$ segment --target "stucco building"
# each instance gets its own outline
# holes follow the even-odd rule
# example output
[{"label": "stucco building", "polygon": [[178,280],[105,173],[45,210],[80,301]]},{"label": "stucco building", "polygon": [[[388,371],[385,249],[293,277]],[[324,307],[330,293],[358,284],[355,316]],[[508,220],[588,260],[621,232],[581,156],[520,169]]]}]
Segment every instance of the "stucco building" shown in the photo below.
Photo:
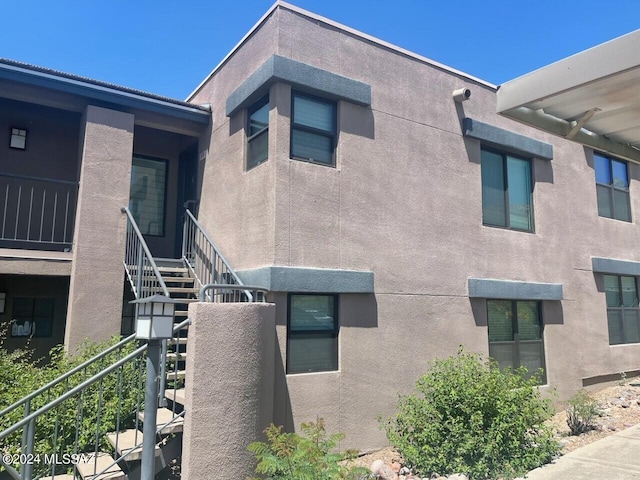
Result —
[{"label": "stucco building", "polygon": [[[640,334],[637,277],[640,273],[639,150],[621,142],[590,144],[536,128],[497,112],[498,87],[285,3],[276,3],[184,102],[9,61],[0,61],[0,125],[6,140],[0,147],[0,212],[3,216],[0,257],[0,292],[6,293],[1,321],[17,320],[5,345],[20,346],[31,333],[33,344],[44,349],[63,341],[71,348],[84,338],[97,340],[129,329],[125,303],[130,297],[123,270],[126,219],[120,209],[128,205],[155,258],[180,258],[184,207],[192,210],[243,283],[268,289],[267,300],[276,304],[276,347],[272,420],[289,428],[322,415],[331,430],[345,432],[348,445],[366,450],[386,443],[376,418],[392,414],[399,392],[408,392],[432,359],[455,353],[459,347],[493,356],[502,365],[544,369],[544,382],[564,400],[580,389],[640,370]],[[588,119],[577,128],[589,129]]]}]

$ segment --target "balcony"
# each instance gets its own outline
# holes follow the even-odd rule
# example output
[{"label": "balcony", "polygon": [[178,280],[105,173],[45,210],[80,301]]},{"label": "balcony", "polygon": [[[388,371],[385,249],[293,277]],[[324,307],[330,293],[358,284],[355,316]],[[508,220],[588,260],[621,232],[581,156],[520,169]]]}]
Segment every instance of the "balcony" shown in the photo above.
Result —
[{"label": "balcony", "polygon": [[70,252],[72,247],[78,188],[77,182],[8,174],[0,174],[0,248]]}]

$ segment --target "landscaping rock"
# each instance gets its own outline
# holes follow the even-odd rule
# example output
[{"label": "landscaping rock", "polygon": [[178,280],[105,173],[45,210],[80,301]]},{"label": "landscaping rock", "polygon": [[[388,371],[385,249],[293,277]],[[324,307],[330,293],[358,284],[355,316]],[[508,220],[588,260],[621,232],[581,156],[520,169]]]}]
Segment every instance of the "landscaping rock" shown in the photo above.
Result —
[{"label": "landscaping rock", "polygon": [[398,475],[392,469],[389,465],[384,465],[379,469],[377,474],[380,480],[398,480]]},{"label": "landscaping rock", "polygon": [[379,475],[378,474],[380,470],[385,464],[383,460],[379,459],[377,459],[371,464],[370,468],[371,472],[375,475]]}]

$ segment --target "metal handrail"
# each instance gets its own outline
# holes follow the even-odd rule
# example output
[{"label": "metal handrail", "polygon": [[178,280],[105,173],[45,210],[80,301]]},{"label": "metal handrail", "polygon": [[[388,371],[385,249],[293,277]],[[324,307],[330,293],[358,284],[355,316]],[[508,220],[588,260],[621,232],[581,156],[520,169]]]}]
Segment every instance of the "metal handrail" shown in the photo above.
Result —
[{"label": "metal handrail", "polygon": [[[170,297],[169,293],[165,283],[162,278],[154,259],[134,218],[128,207],[122,207],[120,211],[127,216],[127,232],[130,227],[134,234],[138,244],[137,252],[130,252],[129,249],[131,243],[127,237],[126,245],[127,249],[123,263],[136,298],[141,298],[142,280],[143,272],[147,270],[145,263],[145,258],[156,280],[159,285],[163,295]],[[130,266],[126,260],[132,255],[136,260],[137,276],[137,280],[134,284]],[[149,292],[150,296],[154,293]]]},{"label": "metal handrail", "polygon": [[[205,230],[190,211],[186,208],[183,229],[182,259],[198,283],[199,287],[212,284],[242,286],[243,283],[216,246]],[[250,292],[246,289],[247,301],[252,301]],[[209,296],[210,301],[215,300]]]},{"label": "metal handrail", "polygon": [[[95,384],[103,385],[103,379],[128,363],[136,360],[146,352],[148,347],[146,343],[125,356],[112,363],[47,403],[34,411],[30,412],[30,401],[39,394],[67,379],[85,367],[101,359],[118,348],[131,341],[134,335],[105,350],[91,359],[70,371],[12,405],[12,409],[18,405],[25,404],[25,414],[22,419],[0,432],[0,440],[4,439],[23,428],[23,448],[28,452],[33,452],[35,442],[36,420],[76,396],[82,398],[84,391]],[[17,480],[32,478],[32,467],[28,465],[22,465],[19,472],[0,458],[0,463],[7,471],[11,477]],[[94,466],[94,476],[100,475],[108,470],[118,462],[126,457],[143,443],[136,440],[136,446],[119,457],[101,471],[97,472],[97,462]],[[157,427],[156,433],[160,433],[165,428],[179,419],[184,413],[177,413],[174,406],[173,415],[169,421]],[[173,327],[173,334],[179,339],[180,331],[190,323],[190,319],[186,319]],[[94,455],[97,455],[99,447],[99,425],[100,413],[98,410],[98,423],[96,427],[96,439]],[[118,433],[120,422],[120,411],[113,429]],[[136,428],[138,424],[138,409],[141,405],[138,400],[135,412]],[[92,453],[85,453],[90,457]],[[9,410],[5,409],[3,414]],[[76,424],[76,429],[80,428]],[[55,435],[57,435],[57,425]]]},{"label": "metal handrail", "polygon": [[[246,297],[246,302],[253,302],[257,301],[258,293],[262,294],[263,301],[268,290],[262,287],[246,285],[220,284],[206,284],[200,289],[198,298],[200,302],[207,302],[207,292],[219,290],[229,291],[233,296],[233,291],[239,292],[243,291]],[[226,292],[221,295],[229,295]],[[231,298],[237,298],[235,295]]]},{"label": "metal handrail", "polygon": [[73,241],[73,227],[76,211],[78,181],[72,181],[4,173],[0,173],[0,240],[22,244],[38,244],[41,248],[54,249],[71,248]]},{"label": "metal handrail", "polygon": [[95,363],[114,351],[121,348],[134,340],[135,340],[135,334],[132,334],[100,353],[91,358],[50,382],[22,398],[11,405],[0,411],[0,417],[4,416],[16,408],[22,405],[28,401],[61,383],[73,375]]},{"label": "metal handrail", "polygon": [[59,184],[77,186],[79,182],[75,181],[63,180],[31,176],[20,175],[5,173],[0,173],[0,177],[4,177],[25,180],[38,181]]}]

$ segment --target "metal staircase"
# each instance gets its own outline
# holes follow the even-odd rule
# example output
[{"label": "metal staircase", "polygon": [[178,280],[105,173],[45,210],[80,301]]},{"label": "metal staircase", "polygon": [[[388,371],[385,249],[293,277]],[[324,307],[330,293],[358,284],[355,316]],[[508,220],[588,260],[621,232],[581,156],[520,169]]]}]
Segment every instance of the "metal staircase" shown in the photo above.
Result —
[{"label": "metal staircase", "polygon": [[[142,426],[144,418],[144,369],[147,347],[131,335],[0,412],[0,465],[13,480],[43,479],[136,480],[140,477],[140,463],[142,448]],[[176,313],[173,338],[163,343],[156,431],[156,472],[163,471],[180,459],[185,409],[185,392],[184,385],[187,350],[188,304],[197,301],[222,302],[243,302],[264,301],[266,292],[243,284],[188,209],[185,217],[182,258],[176,259],[154,259],[130,211],[122,207],[127,219],[124,265],[126,277],[137,300],[157,294],[180,300]],[[53,445],[53,452],[40,451],[43,445]]]}]

